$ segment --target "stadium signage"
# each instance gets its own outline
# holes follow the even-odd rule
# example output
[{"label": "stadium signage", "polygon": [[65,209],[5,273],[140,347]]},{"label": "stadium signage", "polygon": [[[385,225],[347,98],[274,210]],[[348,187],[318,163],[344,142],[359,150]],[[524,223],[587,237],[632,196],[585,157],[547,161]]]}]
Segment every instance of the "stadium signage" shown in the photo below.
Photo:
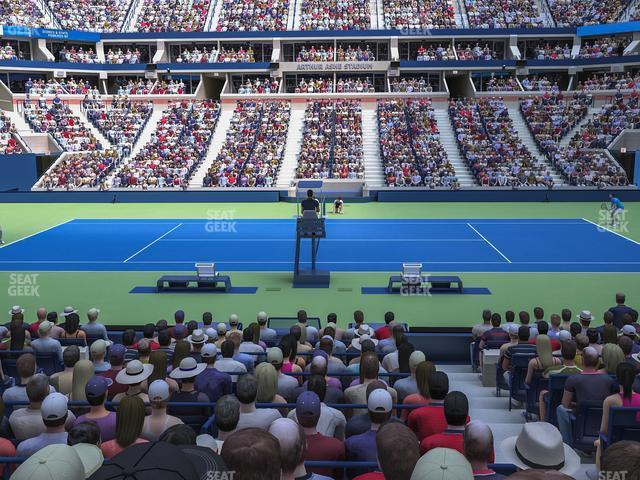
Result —
[{"label": "stadium signage", "polygon": [[71,40],[91,42],[100,42],[100,34],[95,32],[83,32],[79,31],[44,28],[34,28],[23,26],[10,25],[2,27],[2,36],[8,36],[27,37],[48,39]]},{"label": "stadium signage", "polygon": [[282,70],[288,71],[305,72],[313,73],[316,72],[353,71],[386,71],[389,66],[389,62],[285,62],[280,64]]}]

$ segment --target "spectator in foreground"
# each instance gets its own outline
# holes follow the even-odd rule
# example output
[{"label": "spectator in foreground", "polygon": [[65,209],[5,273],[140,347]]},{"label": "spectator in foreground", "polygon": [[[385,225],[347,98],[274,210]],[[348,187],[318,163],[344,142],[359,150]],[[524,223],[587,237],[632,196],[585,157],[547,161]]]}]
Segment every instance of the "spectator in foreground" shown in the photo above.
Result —
[{"label": "spectator in foreground", "polygon": [[167,414],[167,403],[170,397],[169,386],[165,380],[155,380],[149,386],[148,393],[151,404],[151,415],[145,417],[141,437],[149,441],[157,441],[162,433],[169,428],[183,423],[181,419]]},{"label": "spectator in foreground", "polygon": [[63,362],[63,354],[61,345],[59,341],[50,336],[53,325],[52,323],[45,320],[39,325],[38,329],[39,337],[31,342],[32,349],[37,353],[53,353],[57,355],[59,361]]},{"label": "spectator in foreground", "polygon": [[111,380],[100,376],[93,376],[87,383],[85,389],[86,399],[90,406],[90,411],[86,414],[81,416],[75,421],[75,426],[87,421],[95,422],[98,426],[100,430],[102,442],[106,442],[114,439],[116,431],[116,413],[106,409],[105,404],[107,397],[108,390]]},{"label": "spectator in foreground", "polygon": [[417,350],[412,352],[409,358],[409,364],[410,376],[396,380],[393,386],[397,393],[399,403],[404,403],[406,397],[410,395],[418,393],[418,389],[416,375],[416,370],[418,365],[426,361],[425,354],[421,351]]},{"label": "spectator in foreground", "polygon": [[492,432],[490,428],[486,423],[479,421],[471,421],[465,427],[463,438],[463,448],[464,454],[471,465],[473,470],[474,478],[478,479],[487,478],[494,480],[502,480],[504,476],[496,473],[487,466],[491,461],[493,454],[493,445],[494,441]]},{"label": "spectator in foreground", "polygon": [[88,337],[99,338],[107,341],[108,339],[107,331],[105,326],[97,321],[100,313],[100,310],[96,308],[91,308],[87,313],[88,323],[82,326],[81,329],[85,332]]},{"label": "spectator in foreground", "polygon": [[473,474],[471,466],[464,456],[455,450],[444,448],[436,448],[421,456],[417,463],[411,476],[411,480],[473,480]]},{"label": "spectator in foreground", "polygon": [[128,396],[123,398],[118,406],[116,417],[116,431],[114,440],[101,443],[101,449],[105,459],[111,459],[131,445],[139,443],[146,442],[146,440],[140,438],[145,420],[145,411],[144,402],[139,397],[133,396]]},{"label": "spectator in foreground", "polygon": [[640,442],[624,440],[610,445],[605,451],[601,458],[596,457],[599,462],[599,466],[600,478],[612,478],[621,472],[626,472],[625,478],[637,478],[640,474]]},{"label": "spectator in foreground", "polygon": [[330,477],[313,474],[308,476],[304,463],[306,451],[306,442],[304,438],[304,431],[299,425],[289,418],[281,418],[273,422],[269,428],[269,433],[273,435],[278,441],[280,446],[280,457],[282,461],[282,480],[294,480],[302,478],[306,479],[310,478],[314,480],[330,480]]},{"label": "spectator in foreground", "polygon": [[429,392],[431,396],[431,400],[428,405],[414,410],[409,414],[407,424],[416,433],[419,442],[430,436],[444,432],[447,427],[447,422],[444,412],[444,401],[449,391],[449,383],[448,376],[443,372],[436,372],[429,377]]},{"label": "spectator in foreground", "polygon": [[272,329],[267,327],[268,315],[264,312],[259,312],[257,316],[257,322],[261,331],[259,336],[260,340],[269,346],[270,345],[274,345],[277,339],[277,335],[276,331]]},{"label": "spectator in foreground", "polygon": [[263,408],[257,409],[255,405],[256,401],[258,387],[256,377],[250,373],[239,377],[237,384],[236,395],[241,404],[240,407],[240,418],[237,426],[237,430],[241,430],[247,428],[258,428],[265,431],[268,430],[270,424],[277,419],[282,417],[278,410],[270,408]]},{"label": "spectator in foreground", "polygon": [[281,462],[280,445],[277,439],[271,434],[261,429],[255,428],[248,428],[229,435],[222,448],[221,455],[228,469],[235,472],[238,479],[247,480],[281,480]]},{"label": "spectator in foreground", "polygon": [[127,364],[125,369],[121,370],[116,377],[116,382],[122,385],[128,385],[127,391],[116,395],[113,399],[114,402],[118,402],[127,397],[138,397],[144,402],[148,402],[148,396],[142,389],[142,383],[153,373],[153,366],[148,364],[144,364],[139,360],[132,360]]},{"label": "spectator in foreground", "polygon": [[240,416],[240,403],[235,396],[229,394],[222,397],[216,402],[214,415],[218,434],[217,439],[215,439],[217,446],[217,451],[220,452],[225,441],[236,429]]},{"label": "spectator in foreground", "polygon": [[634,310],[626,305],[625,306],[626,299],[626,295],[623,293],[616,293],[616,305],[607,310],[613,314],[613,318],[612,322],[615,327],[619,330],[621,330],[623,326],[623,318],[625,314],[629,314]]},{"label": "spectator in foreground", "polygon": [[215,402],[221,397],[232,393],[232,379],[229,374],[219,371],[216,367],[217,347],[212,343],[208,343],[202,347],[200,354],[203,361],[206,367],[196,378],[195,386],[196,390],[206,394],[210,402]]},{"label": "spectator in foreground", "polygon": [[[179,368],[173,369],[170,375],[172,379],[180,382],[180,390],[171,394],[169,398],[169,402],[196,402],[205,403],[209,400],[206,394],[198,391],[195,387],[195,382],[198,375],[205,370],[206,365],[202,363],[197,363],[193,357],[189,356],[181,360]],[[180,407],[179,409],[170,407],[168,412],[174,415],[178,414],[185,415],[200,415],[203,410],[199,407]]]},{"label": "spectator in foreground", "polygon": [[110,370],[111,366],[108,361],[105,360],[107,349],[107,342],[101,339],[98,339],[92,343],[90,348],[91,358],[94,364],[94,372],[98,374]]},{"label": "spectator in foreground", "polygon": [[128,386],[116,382],[117,375],[122,371],[124,363],[126,351],[126,347],[121,344],[113,344],[109,350],[109,361],[111,368],[99,375],[111,380],[110,386],[108,392],[108,399],[112,399],[116,395],[127,391]]},{"label": "spectator in foreground", "polygon": [[472,336],[475,341],[480,338],[484,333],[492,328],[491,321],[492,312],[487,309],[482,311],[482,318],[483,322],[481,324],[477,324],[472,327]]},{"label": "spectator in foreground", "polygon": [[55,389],[57,391],[65,395],[71,394],[73,379],[73,368],[80,358],[80,351],[78,346],[74,345],[71,345],[66,347],[63,353],[63,358],[64,370],[61,372],[56,372],[50,376],[50,383]]},{"label": "spectator in foreground", "polygon": [[221,349],[222,358],[216,361],[216,367],[219,371],[230,374],[233,383],[236,383],[239,375],[247,373],[247,369],[244,364],[234,359],[234,343],[230,340],[225,340],[221,345],[220,349]]},{"label": "spectator in foreground", "polygon": [[[327,385],[323,376],[317,375],[312,375],[307,382],[307,391],[316,393],[321,402],[321,413],[320,418],[316,427],[318,432],[329,437],[334,437],[340,440],[344,440],[345,434],[346,420],[344,414],[339,410],[329,406],[324,402],[327,389]],[[296,410],[289,411],[288,418],[297,421]]]},{"label": "spectator in foreground", "polygon": [[52,393],[47,396],[42,403],[41,410],[41,414],[45,427],[45,431],[37,436],[25,440],[19,444],[16,450],[16,455],[20,457],[28,457],[49,445],[58,444],[67,444],[67,433],[65,430],[65,424],[70,413],[67,408],[67,398],[63,395],[59,393]]},{"label": "spectator in foreground", "polygon": [[68,432],[68,438],[67,443],[69,446],[73,446],[82,443],[93,445],[99,448],[101,441],[101,430],[97,423],[93,421],[84,421],[73,426]]},{"label": "spectator in foreground", "polygon": [[290,375],[285,375],[282,371],[283,363],[284,359],[282,350],[278,347],[273,347],[268,350],[267,357],[267,362],[274,366],[278,375],[278,385],[277,390],[279,395],[280,395],[288,401],[291,402],[295,400],[294,392],[299,385],[298,379]]},{"label": "spectator in foreground", "polygon": [[70,446],[65,443],[49,445],[36,452],[32,456],[19,466],[11,478],[15,480],[29,480],[49,478],[53,479],[80,480],[88,478],[100,468],[103,462],[103,457],[99,448],[93,445],[81,444]]},{"label": "spectator in foreground", "polygon": [[[2,396],[3,402],[28,402],[29,400],[26,391],[26,386],[29,380],[36,372],[36,363],[35,356],[30,353],[26,353],[19,356],[16,362],[17,377],[16,380],[17,385],[11,387],[4,391]],[[54,388],[50,386],[49,391],[51,393],[55,392]]]},{"label": "spectator in foreground", "polygon": [[422,454],[439,447],[454,449],[464,454],[463,441],[463,437],[465,426],[468,421],[469,406],[467,397],[464,393],[457,391],[448,393],[444,401],[444,413],[447,423],[447,427],[442,433],[438,433],[425,438],[420,443],[420,449]]}]

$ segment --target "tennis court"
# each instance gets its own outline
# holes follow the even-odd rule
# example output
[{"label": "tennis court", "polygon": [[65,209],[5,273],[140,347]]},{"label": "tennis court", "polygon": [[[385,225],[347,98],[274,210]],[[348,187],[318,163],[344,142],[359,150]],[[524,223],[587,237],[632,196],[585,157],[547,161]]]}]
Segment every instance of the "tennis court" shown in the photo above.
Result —
[{"label": "tennis court", "polygon": [[[343,272],[400,271],[402,262],[422,262],[425,271],[460,272],[640,272],[640,243],[582,218],[560,219],[327,219],[327,238],[320,241],[318,260],[321,268]],[[74,219],[0,247],[0,271],[192,271],[195,262],[214,261],[219,271],[292,271],[295,245],[295,219],[210,219]],[[306,243],[303,247],[303,260],[309,260],[309,248]]]}]

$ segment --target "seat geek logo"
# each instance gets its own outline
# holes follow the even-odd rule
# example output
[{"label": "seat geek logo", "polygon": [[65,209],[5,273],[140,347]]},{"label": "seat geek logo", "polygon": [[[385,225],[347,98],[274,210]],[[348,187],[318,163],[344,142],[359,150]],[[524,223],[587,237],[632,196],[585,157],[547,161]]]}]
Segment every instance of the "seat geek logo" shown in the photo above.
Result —
[{"label": "seat geek logo", "polygon": [[9,274],[9,284],[7,292],[9,297],[39,297],[39,288],[38,279],[40,274],[36,273],[29,274],[15,273]]},{"label": "seat geek logo", "polygon": [[205,229],[207,233],[237,233],[236,228],[235,211],[231,210],[209,210],[207,213],[207,221],[205,225]]}]

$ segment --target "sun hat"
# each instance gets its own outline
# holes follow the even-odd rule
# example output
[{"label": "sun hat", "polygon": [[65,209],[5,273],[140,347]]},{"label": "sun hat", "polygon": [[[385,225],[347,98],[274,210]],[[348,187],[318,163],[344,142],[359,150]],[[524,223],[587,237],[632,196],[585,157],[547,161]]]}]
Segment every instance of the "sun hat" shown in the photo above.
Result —
[{"label": "sun hat", "polygon": [[69,446],[65,444],[55,444],[49,445],[37,451],[16,469],[11,478],[17,480],[39,480],[45,478],[52,478],[70,480],[82,480],[89,477],[99,469],[103,462],[103,455],[100,449],[94,445],[80,443],[73,446]]},{"label": "sun hat", "polygon": [[71,314],[76,314],[78,310],[71,306],[66,306],[61,314],[61,315],[65,317]]},{"label": "sun hat", "polygon": [[46,320],[45,320],[39,324],[38,329],[39,334],[45,334],[49,332],[52,328],[54,324]]},{"label": "sun hat", "polygon": [[168,400],[170,396],[170,392],[168,384],[165,380],[157,379],[150,384],[148,390],[149,401],[164,401]]},{"label": "sun hat", "polygon": [[506,463],[511,463],[522,469],[534,469],[555,470],[571,476],[580,468],[581,461],[577,453],[568,445],[564,443],[560,431],[550,423],[544,422],[525,423],[519,435],[506,438],[502,441],[500,446]]},{"label": "sun hat", "polygon": [[363,335],[373,336],[374,335],[374,331],[373,330],[369,325],[365,324],[361,324],[354,332],[354,337],[359,337]]},{"label": "sun hat", "polygon": [[187,357],[182,359],[180,363],[179,368],[174,369],[170,374],[170,378],[178,379],[191,378],[196,376],[202,372],[206,367],[206,363],[197,363],[193,357]]},{"label": "sun hat", "polygon": [[378,388],[372,391],[369,396],[367,402],[367,409],[372,412],[379,412],[386,413],[391,411],[392,407],[392,398],[390,393],[385,389]]},{"label": "sun hat", "polygon": [[46,396],[41,405],[41,415],[43,420],[48,420],[55,421],[64,418],[68,413],[67,403],[68,401],[66,396],[56,392],[54,392]]},{"label": "sun hat", "polygon": [[197,329],[192,332],[192,334],[187,337],[187,341],[192,344],[198,344],[196,345],[204,344],[208,339],[208,335],[204,333],[202,329]]},{"label": "sun hat", "polygon": [[445,448],[435,448],[426,453],[418,460],[411,476],[411,480],[473,480],[474,478],[472,467],[465,457],[461,453],[456,450]]},{"label": "sun hat", "polygon": [[413,369],[417,367],[422,362],[426,361],[426,357],[423,351],[415,350],[416,351],[412,352],[409,358],[409,367]]},{"label": "sun hat", "polygon": [[154,368],[153,365],[147,364],[143,364],[138,360],[133,360],[128,362],[125,368],[118,373],[116,377],[116,382],[123,385],[128,385],[140,383],[149,377],[152,373]]},{"label": "sun hat", "polygon": [[214,344],[209,343],[204,345],[200,353],[202,358],[207,358],[214,357],[214,359],[217,355],[217,348],[215,344]]},{"label": "sun hat", "polygon": [[351,346],[357,350],[361,351],[362,347],[362,343],[367,340],[373,342],[375,346],[376,345],[378,344],[378,340],[374,338],[370,337],[370,335],[368,334],[363,334],[358,337],[354,338],[351,343]]},{"label": "sun hat", "polygon": [[273,347],[268,350],[267,355],[267,362],[273,365],[278,365],[283,363],[283,354],[282,350],[278,347]]},{"label": "sun hat", "polygon": [[24,313],[24,309],[20,306],[18,305],[14,305],[9,311],[9,315],[14,315]]},{"label": "sun hat", "polygon": [[577,315],[578,318],[583,321],[588,321],[590,322],[593,318],[593,316],[590,311],[586,310],[582,310],[579,315]]},{"label": "sun hat", "polygon": [[178,446],[164,442],[147,442],[132,445],[111,459],[109,464],[103,466],[92,476],[92,480],[145,480],[151,478],[166,480],[218,478],[215,472],[227,472],[223,459],[209,448],[191,445]]}]

